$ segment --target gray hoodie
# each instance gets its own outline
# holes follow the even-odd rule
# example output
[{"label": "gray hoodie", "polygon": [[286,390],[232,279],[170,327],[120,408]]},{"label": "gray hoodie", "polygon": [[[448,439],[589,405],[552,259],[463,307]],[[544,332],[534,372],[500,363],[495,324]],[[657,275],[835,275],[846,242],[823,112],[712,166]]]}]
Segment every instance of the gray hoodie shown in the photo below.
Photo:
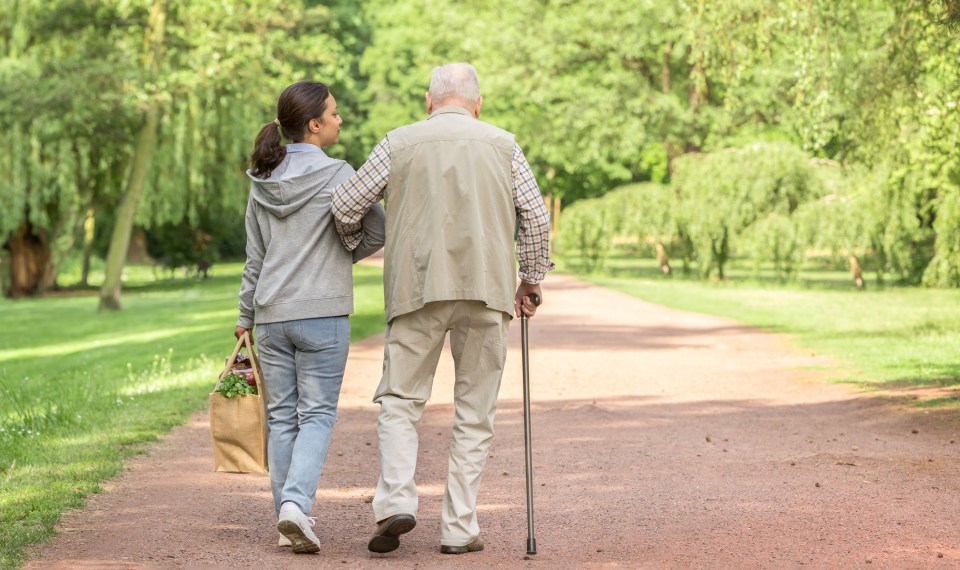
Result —
[{"label": "gray hoodie", "polygon": [[352,253],[343,248],[330,211],[332,191],[354,174],[354,169],[344,161],[330,158],[319,147],[301,143],[287,145],[287,156],[266,180],[248,174],[252,181],[246,214],[247,258],[243,273],[240,294],[238,326],[250,329],[255,324],[344,315],[353,313],[352,263],[371,255],[383,246],[385,214],[378,204],[363,219],[364,242]]}]

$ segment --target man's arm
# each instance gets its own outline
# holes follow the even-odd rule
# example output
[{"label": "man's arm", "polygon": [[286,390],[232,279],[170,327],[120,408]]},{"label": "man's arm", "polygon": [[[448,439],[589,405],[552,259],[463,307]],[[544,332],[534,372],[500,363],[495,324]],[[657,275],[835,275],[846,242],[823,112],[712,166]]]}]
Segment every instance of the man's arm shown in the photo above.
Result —
[{"label": "man's arm", "polygon": [[385,137],[373,150],[364,164],[349,180],[335,190],[332,200],[332,210],[337,230],[345,247],[350,251],[356,250],[363,240],[363,219],[368,210],[375,204],[381,200],[388,181],[390,168],[390,158],[388,141]]},{"label": "man's arm", "polygon": [[554,268],[554,264],[549,257],[549,243],[550,217],[531,169],[519,145],[515,145],[512,165],[514,202],[519,222],[519,229],[517,239],[517,253],[519,261],[519,276],[521,280],[515,299],[515,313],[518,318],[522,312],[531,317],[536,311],[536,307],[525,298],[531,293],[536,293],[542,297],[539,285],[544,279],[547,272]]}]

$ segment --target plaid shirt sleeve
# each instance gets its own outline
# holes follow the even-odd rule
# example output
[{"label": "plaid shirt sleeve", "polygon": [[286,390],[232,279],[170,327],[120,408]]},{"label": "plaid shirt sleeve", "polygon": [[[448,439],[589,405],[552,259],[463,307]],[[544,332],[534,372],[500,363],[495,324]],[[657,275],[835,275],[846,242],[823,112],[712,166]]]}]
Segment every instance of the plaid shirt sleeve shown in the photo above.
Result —
[{"label": "plaid shirt sleeve", "polygon": [[514,202],[519,222],[519,230],[517,240],[517,253],[519,261],[519,276],[524,283],[537,284],[543,281],[548,271],[554,269],[555,265],[549,258],[549,243],[550,217],[531,169],[519,145],[515,144],[512,165]]},{"label": "plaid shirt sleeve", "polygon": [[384,138],[373,150],[367,160],[355,174],[335,191],[332,198],[332,212],[334,216],[336,228],[346,249],[352,251],[358,247],[362,240],[362,218],[371,207],[382,199],[388,181],[390,169],[390,156],[388,140]]}]

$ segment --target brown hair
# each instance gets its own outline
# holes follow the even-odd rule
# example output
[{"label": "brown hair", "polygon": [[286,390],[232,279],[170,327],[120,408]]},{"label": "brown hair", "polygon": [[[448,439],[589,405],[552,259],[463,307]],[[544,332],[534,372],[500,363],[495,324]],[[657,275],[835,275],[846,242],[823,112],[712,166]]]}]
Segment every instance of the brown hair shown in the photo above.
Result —
[{"label": "brown hair", "polygon": [[300,81],[289,86],[281,93],[277,105],[277,120],[264,125],[257,136],[250,160],[252,164],[252,174],[259,178],[269,178],[276,167],[280,165],[286,154],[286,150],[282,143],[281,135],[295,142],[301,142],[311,119],[321,120],[327,105],[326,101],[330,93],[328,87],[323,83],[308,81]]}]

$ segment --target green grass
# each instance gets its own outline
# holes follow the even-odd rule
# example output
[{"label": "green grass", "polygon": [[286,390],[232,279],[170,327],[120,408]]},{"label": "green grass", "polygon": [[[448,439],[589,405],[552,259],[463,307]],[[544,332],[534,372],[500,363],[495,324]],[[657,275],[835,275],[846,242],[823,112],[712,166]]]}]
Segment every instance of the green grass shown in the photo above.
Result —
[{"label": "green grass", "polygon": [[[865,387],[892,391],[921,388],[960,388],[960,290],[943,290],[870,284],[865,291],[856,291],[847,272],[818,267],[805,269],[796,281],[780,284],[768,273],[734,267],[728,280],[720,282],[661,276],[652,260],[621,256],[611,260],[604,273],[579,273],[580,278],[668,307],[721,316],[788,335],[794,344],[841,361],[841,366],[830,374],[832,378],[857,383]],[[922,401],[924,407],[960,407],[955,389],[953,394]],[[577,272],[577,259],[559,261],[565,270]]]},{"label": "green grass", "polygon": [[[0,568],[14,568],[22,564],[25,546],[47,539],[63,510],[81,506],[87,494],[99,491],[101,482],[122,472],[122,459],[144,451],[142,446],[185,421],[191,413],[203,408],[221,366],[233,347],[241,264],[216,264],[211,278],[204,281],[155,275],[150,268],[133,266],[126,273],[122,312],[98,314],[95,294],[0,302]],[[364,338],[384,329],[381,269],[355,265],[356,314],[351,317],[352,341]],[[69,267],[62,282],[71,282]],[[102,276],[93,276],[94,285]]]}]

